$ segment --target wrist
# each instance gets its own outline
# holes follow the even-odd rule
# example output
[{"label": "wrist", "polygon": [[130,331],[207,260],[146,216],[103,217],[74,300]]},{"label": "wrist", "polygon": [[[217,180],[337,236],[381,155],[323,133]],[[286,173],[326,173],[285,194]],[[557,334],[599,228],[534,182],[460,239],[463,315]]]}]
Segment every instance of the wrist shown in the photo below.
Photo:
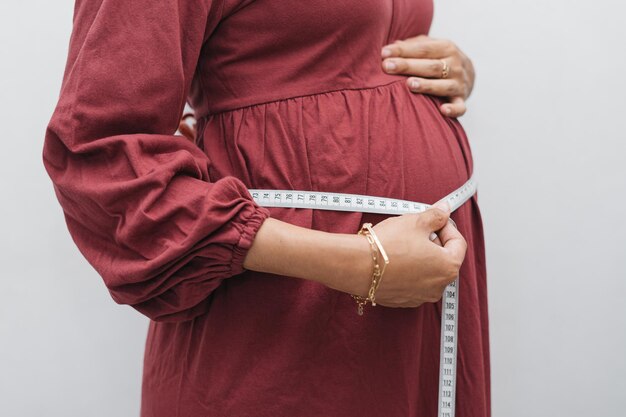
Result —
[{"label": "wrist", "polygon": [[328,252],[326,259],[328,260],[327,265],[329,270],[328,274],[320,276],[320,282],[329,287],[347,293],[356,295],[367,296],[371,282],[372,266],[372,262],[370,245],[365,237],[355,234],[336,234],[330,233],[332,242],[327,248]]}]

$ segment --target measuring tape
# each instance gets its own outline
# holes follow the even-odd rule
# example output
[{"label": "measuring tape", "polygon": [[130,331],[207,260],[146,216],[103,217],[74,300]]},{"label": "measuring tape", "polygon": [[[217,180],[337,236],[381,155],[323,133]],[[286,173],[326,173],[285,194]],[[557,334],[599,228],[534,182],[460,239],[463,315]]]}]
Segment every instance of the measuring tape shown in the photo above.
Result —
[{"label": "measuring tape", "polygon": [[[308,191],[286,190],[249,189],[250,193],[257,204],[266,207],[297,208],[359,212],[394,215],[423,212],[432,206],[428,204],[389,198],[352,194]],[[458,326],[458,277],[445,288],[442,298],[442,309],[439,380],[438,417],[455,417],[455,400]],[[438,202],[447,202],[451,211],[455,211],[475,194],[477,187],[473,175],[466,183],[443,198]]]}]

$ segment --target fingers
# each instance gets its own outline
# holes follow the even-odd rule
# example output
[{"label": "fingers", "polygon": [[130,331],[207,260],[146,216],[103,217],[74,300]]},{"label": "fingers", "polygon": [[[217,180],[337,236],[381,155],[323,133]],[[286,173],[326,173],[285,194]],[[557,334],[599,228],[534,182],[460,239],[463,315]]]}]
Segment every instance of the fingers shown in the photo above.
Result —
[{"label": "fingers", "polygon": [[[389,73],[396,73],[407,74],[419,77],[432,78],[441,78],[443,73],[444,63],[441,59],[427,59],[405,58],[392,58],[383,60],[383,68]],[[448,77],[453,79],[455,74],[453,74],[454,68],[450,68]]]},{"label": "fingers", "polygon": [[443,249],[450,254],[460,267],[460,265],[464,259],[467,248],[467,243],[461,234],[451,222],[447,222],[445,226],[437,233],[443,245]]},{"label": "fingers", "polygon": [[[452,222],[454,224],[453,220],[449,217],[450,208],[447,202],[441,201],[443,202],[437,202],[433,207],[442,211],[447,214],[448,214],[448,222]],[[430,235],[429,239],[438,246],[443,247],[443,244],[436,232],[434,230]]]},{"label": "fingers", "polygon": [[434,243],[439,246],[443,246],[443,245],[437,234],[434,232],[432,232],[430,238],[430,240]]},{"label": "fingers", "polygon": [[467,109],[465,101],[462,97],[457,96],[451,98],[449,103],[444,104],[440,107],[440,111],[446,116],[455,118],[461,116],[466,113]]},{"label": "fingers", "polygon": [[409,56],[415,58],[421,58],[440,59],[451,55],[455,50],[455,46],[451,41],[435,39],[423,36],[418,36],[413,38],[409,38],[404,40],[396,40],[394,43],[384,46],[381,52],[383,57],[396,57]]},{"label": "fingers", "polygon": [[430,79],[414,77],[409,77],[407,81],[409,89],[414,93],[428,94],[443,97],[465,97],[465,86],[456,79]]},{"label": "fingers", "polygon": [[420,225],[430,234],[439,230],[443,228],[447,223],[450,215],[449,210],[445,210],[445,207],[433,207],[420,214],[418,218],[418,224]]}]

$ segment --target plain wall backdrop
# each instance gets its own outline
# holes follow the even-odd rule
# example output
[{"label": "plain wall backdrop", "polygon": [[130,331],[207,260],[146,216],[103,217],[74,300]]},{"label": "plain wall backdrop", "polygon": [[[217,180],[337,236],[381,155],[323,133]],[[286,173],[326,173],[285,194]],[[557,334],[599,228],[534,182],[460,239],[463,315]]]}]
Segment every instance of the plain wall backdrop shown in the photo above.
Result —
[{"label": "plain wall backdrop", "polygon": [[[479,198],[485,228],[489,279],[493,413],[495,417],[589,416],[623,417],[626,409],[626,230],[626,186],[625,79],[626,69],[624,3],[616,1],[575,2],[563,0],[472,0],[461,2],[437,1],[432,36],[452,39],[474,60],[478,77],[467,115],[461,119],[471,139],[479,184]],[[0,416],[138,416],[142,360],[147,319],[128,306],[115,305],[100,278],[74,247],[41,160],[44,132],[58,96],[72,23],[73,1],[37,1],[0,3],[0,117],[3,134],[0,170]]]}]

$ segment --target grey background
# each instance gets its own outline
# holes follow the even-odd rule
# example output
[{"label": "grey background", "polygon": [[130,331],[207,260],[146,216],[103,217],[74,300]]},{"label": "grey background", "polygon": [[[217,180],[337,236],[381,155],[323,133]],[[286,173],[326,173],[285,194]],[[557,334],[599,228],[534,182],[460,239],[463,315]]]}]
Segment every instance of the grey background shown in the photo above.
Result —
[{"label": "grey background", "polygon": [[[437,2],[432,36],[453,39],[475,61],[478,77],[469,112],[462,120],[471,138],[480,187],[479,196],[486,233],[490,300],[493,413],[497,417],[582,416],[618,417],[626,413],[626,271],[626,228],[623,221],[626,187],[626,136],[624,129],[626,57],[624,51],[626,27],[621,23],[626,7],[618,1],[574,2],[562,0]],[[84,260],[72,242],[41,160],[43,135],[59,91],[71,26],[72,1],[1,2],[0,7],[0,115],[3,134],[0,170],[1,191],[0,220],[0,416],[135,416],[139,409],[141,365],[147,320],[129,307],[114,304],[100,278]]]}]

